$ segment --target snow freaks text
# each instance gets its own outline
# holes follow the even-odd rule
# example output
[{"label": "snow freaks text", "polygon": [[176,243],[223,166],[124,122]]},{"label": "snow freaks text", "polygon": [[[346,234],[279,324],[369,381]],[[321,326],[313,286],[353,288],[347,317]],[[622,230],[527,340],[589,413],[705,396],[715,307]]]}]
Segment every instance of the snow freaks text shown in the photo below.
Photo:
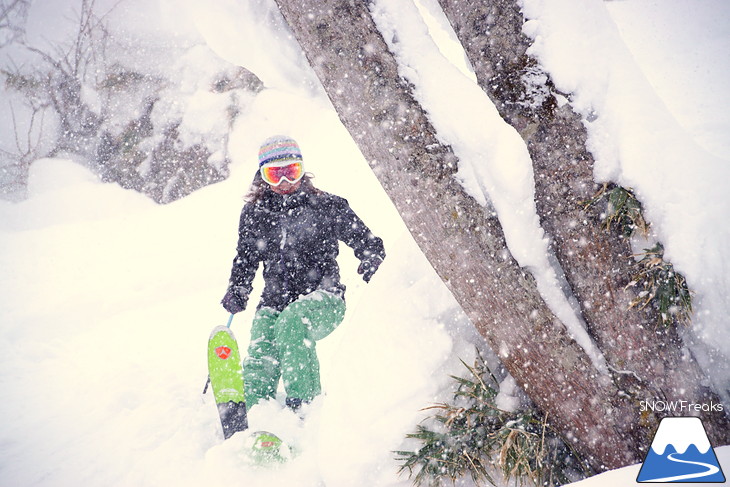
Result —
[{"label": "snow freaks text", "polygon": [[725,410],[723,404],[711,402],[709,404],[705,403],[700,404],[682,400],[671,401],[653,400],[648,401],[640,401],[640,411],[643,412],[649,411],[654,412],[674,412],[681,413],[704,412],[721,412]]}]

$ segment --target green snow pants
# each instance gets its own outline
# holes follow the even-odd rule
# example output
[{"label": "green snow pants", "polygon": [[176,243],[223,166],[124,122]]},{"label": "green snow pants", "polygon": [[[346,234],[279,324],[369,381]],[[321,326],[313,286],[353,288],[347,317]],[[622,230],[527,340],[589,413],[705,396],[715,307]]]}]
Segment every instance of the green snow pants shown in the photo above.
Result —
[{"label": "green snow pants", "polygon": [[261,400],[275,397],[279,380],[282,379],[287,398],[308,402],[321,393],[319,363],[316,352],[316,342],[327,336],[342,322],[345,312],[344,300],[330,293],[322,291],[316,291],[292,303],[281,312],[268,308],[261,308],[256,312],[251,329],[251,339],[248,349],[248,356],[243,362],[244,387],[247,406],[250,408]]}]

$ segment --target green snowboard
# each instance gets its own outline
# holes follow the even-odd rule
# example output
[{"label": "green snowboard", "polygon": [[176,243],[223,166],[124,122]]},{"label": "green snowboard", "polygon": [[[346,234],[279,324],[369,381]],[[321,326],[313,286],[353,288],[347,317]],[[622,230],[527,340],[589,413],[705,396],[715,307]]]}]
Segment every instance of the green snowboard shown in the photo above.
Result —
[{"label": "green snowboard", "polygon": [[214,329],[209,339],[208,346],[208,364],[210,381],[220,418],[225,440],[240,431],[244,431],[248,426],[241,362],[238,345],[233,333],[228,327],[220,326]]},{"label": "green snowboard", "polygon": [[[235,433],[248,429],[247,413],[244,392],[244,385],[239,348],[233,332],[227,326],[218,326],[213,331],[210,337],[208,347],[208,357],[209,377],[221,422],[225,439],[231,438]],[[282,440],[272,433],[264,431],[258,431],[246,436],[244,453],[253,464],[260,465],[274,465],[286,462],[292,456],[289,448]]]}]

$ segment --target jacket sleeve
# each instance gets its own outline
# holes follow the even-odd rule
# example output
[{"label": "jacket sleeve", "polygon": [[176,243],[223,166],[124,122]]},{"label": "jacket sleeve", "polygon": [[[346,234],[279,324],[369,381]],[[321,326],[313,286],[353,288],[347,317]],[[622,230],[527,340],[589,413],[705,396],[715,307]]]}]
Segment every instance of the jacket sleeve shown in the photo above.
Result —
[{"label": "jacket sleeve", "polygon": [[261,250],[258,243],[260,239],[256,234],[256,228],[254,214],[252,205],[246,204],[242,211],[239,224],[239,235],[237,247],[237,254],[233,261],[229,285],[229,289],[236,288],[237,293],[243,298],[247,299],[252,289],[252,283],[261,260]]},{"label": "jacket sleeve", "polygon": [[354,250],[355,256],[361,261],[367,260],[373,258],[380,258],[381,260],[385,258],[385,252],[382,239],[374,235],[370,230],[351,208],[346,200],[342,198],[337,198],[335,202],[337,209],[335,221],[335,229],[338,239],[342,241]]}]

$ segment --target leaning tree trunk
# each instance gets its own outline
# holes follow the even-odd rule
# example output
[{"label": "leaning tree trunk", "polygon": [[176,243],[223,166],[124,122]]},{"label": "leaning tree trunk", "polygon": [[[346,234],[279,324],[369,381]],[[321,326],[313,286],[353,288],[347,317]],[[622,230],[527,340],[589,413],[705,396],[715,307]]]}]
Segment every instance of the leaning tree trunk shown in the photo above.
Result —
[{"label": "leaning tree trunk", "polygon": [[426,256],[480,332],[487,340],[512,375],[542,410],[549,411],[556,427],[575,442],[596,469],[612,468],[639,460],[638,448],[646,442],[638,428],[638,412],[608,377],[600,377],[584,351],[569,336],[564,326],[550,311],[540,296],[533,277],[522,269],[508,253],[503,233],[497,218],[469,196],[454,178],[458,162],[450,148],[440,143],[423,109],[414,98],[411,86],[399,76],[397,63],[371,18],[367,2],[332,0],[277,0],[280,9],[320,80],[344,124],[368,161]]},{"label": "leaning tree trunk", "polygon": [[[642,308],[630,304],[638,296],[636,287],[630,286],[633,260],[629,239],[605,229],[597,212],[586,209],[584,202],[590,199],[598,189],[593,177],[593,157],[586,147],[587,133],[580,116],[567,104],[559,105],[549,81],[541,92],[544,98],[537,103],[531,98],[527,80],[534,80],[537,74],[545,74],[526,52],[531,42],[521,33],[524,19],[515,0],[439,0],[473,67],[479,84],[492,100],[503,118],[519,132],[525,141],[533,162],[536,189],[536,204],[542,226],[551,238],[551,246],[579,303],[590,332],[625,390],[631,392],[637,400],[662,399],[672,401],[685,400],[696,405],[720,401],[703,385],[704,375],[692,355],[683,352],[681,340],[673,327],[656,326],[659,320],[658,311],[650,306]],[[715,444],[726,444],[730,439],[730,430],[725,413],[701,412],[701,416]]]}]

